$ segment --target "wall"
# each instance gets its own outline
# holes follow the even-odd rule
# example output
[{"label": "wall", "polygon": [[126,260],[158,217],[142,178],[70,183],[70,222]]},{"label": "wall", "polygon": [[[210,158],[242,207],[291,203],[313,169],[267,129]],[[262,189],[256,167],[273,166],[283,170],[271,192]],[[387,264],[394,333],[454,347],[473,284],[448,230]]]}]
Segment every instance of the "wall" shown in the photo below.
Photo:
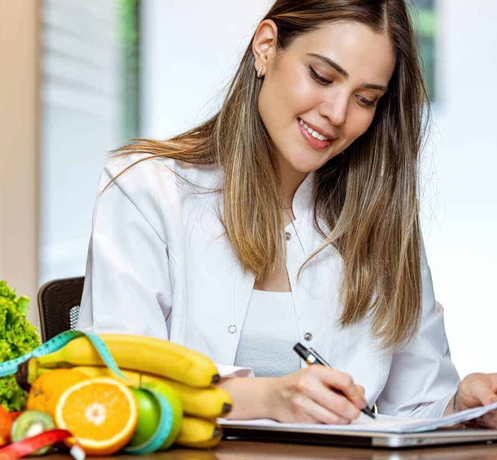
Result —
[{"label": "wall", "polygon": [[217,108],[222,94],[220,90],[234,73],[236,64],[249,41],[255,26],[272,2],[268,0],[234,1],[218,0],[203,2],[196,0],[172,1],[146,0],[142,2],[142,45],[142,68],[143,86],[142,135],[147,137],[166,138],[189,128],[195,123],[202,121]]},{"label": "wall", "polygon": [[497,166],[497,139],[495,135],[497,96],[495,85],[497,78],[497,3],[490,0],[439,0],[440,31],[438,37],[438,93],[441,99],[434,109],[434,124],[431,147],[427,152],[425,176],[428,181],[425,188],[424,231],[437,297],[445,307],[447,330],[453,357],[462,376],[475,371],[497,371],[493,350],[494,325],[497,320],[497,298],[494,287],[497,274],[497,182],[494,177]]},{"label": "wall", "polygon": [[39,213],[38,172],[39,156],[38,141],[39,83],[38,60],[38,32],[39,2],[35,0],[0,0],[0,197],[0,278],[8,281],[9,285],[17,289],[18,294],[28,295],[32,300],[28,317],[34,324],[38,325],[38,317],[36,307],[36,298],[38,278],[38,235]]}]

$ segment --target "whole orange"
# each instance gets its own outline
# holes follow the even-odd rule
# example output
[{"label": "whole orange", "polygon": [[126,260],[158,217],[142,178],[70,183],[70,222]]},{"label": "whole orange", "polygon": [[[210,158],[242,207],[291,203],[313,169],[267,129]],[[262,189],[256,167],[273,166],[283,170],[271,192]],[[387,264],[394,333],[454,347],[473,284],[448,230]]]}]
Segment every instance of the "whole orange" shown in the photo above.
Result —
[{"label": "whole orange", "polygon": [[89,379],[89,377],[79,371],[71,369],[53,369],[43,374],[34,381],[29,392],[26,408],[28,410],[35,410],[45,412],[53,417],[55,412],[55,408],[59,398],[64,391],[75,384]]}]

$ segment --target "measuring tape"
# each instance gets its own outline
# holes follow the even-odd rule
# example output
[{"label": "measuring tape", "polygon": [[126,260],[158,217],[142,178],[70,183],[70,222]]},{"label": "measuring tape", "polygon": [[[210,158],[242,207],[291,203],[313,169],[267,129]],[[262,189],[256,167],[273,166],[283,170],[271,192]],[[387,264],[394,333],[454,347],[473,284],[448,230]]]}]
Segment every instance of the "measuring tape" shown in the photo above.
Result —
[{"label": "measuring tape", "polygon": [[159,404],[160,408],[160,419],[157,427],[153,435],[146,441],[142,444],[133,447],[129,446],[124,448],[124,452],[131,454],[146,454],[154,452],[160,448],[167,440],[171,432],[173,425],[173,412],[172,407],[168,399],[160,393],[155,390],[147,388],[141,388],[141,390],[145,390],[154,396]]},{"label": "measuring tape", "polygon": [[[0,460],[8,460],[20,458],[24,456],[29,455],[41,448],[50,445],[68,438],[73,437],[72,433],[67,430],[59,429],[53,429],[11,444],[0,449]],[[84,460],[86,455],[79,445],[75,444],[70,451],[71,455],[77,460]]]},{"label": "measuring tape", "polygon": [[[125,381],[128,381],[127,377],[121,372],[111,353],[101,338],[96,334],[74,330],[70,330],[59,334],[30,352],[22,356],[0,364],[0,377],[11,375],[16,373],[19,365],[33,357],[37,357],[52,353],[62,348],[72,340],[79,337],[86,336],[91,342],[99,354],[102,360],[109,369]],[[160,418],[158,426],[156,430],[149,440],[141,445],[125,448],[127,452],[141,455],[153,452],[161,447],[167,440],[172,428],[173,422],[172,408],[166,397],[154,390],[145,388],[141,388],[153,395],[160,407]],[[19,442],[20,443],[31,440],[50,432],[46,432]],[[14,443],[0,450],[0,454],[10,447],[19,443]]]},{"label": "measuring tape", "polygon": [[63,332],[43,344],[30,352],[24,355],[9,361],[0,364],[0,377],[11,375],[16,373],[19,365],[33,357],[37,357],[52,353],[62,348],[74,339],[85,335],[95,347],[106,366],[120,377],[127,380],[120,370],[110,352],[104,342],[98,335],[91,333],[72,330]]}]

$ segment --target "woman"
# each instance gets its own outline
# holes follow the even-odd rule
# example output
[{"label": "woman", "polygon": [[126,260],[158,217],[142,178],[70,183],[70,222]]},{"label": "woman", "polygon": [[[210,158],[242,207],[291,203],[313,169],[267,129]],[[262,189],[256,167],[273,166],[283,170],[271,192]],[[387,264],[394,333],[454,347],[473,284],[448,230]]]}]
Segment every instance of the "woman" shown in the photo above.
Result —
[{"label": "woman", "polygon": [[[349,423],[359,415],[359,409],[375,403],[381,413],[413,417],[434,417],[497,400],[495,375],[472,374],[461,382],[450,359],[441,307],[436,303],[420,234],[417,189],[418,156],[422,137],[422,111],[427,98],[417,58],[414,34],[404,0],[278,0],[260,23],[236,73],[220,112],[206,123],[166,142],[143,140],[121,148],[104,170],[96,209],[78,329],[150,335],[172,340],[204,353],[217,361],[223,378],[220,384],[230,392],[235,403],[230,418],[269,418],[289,422]],[[291,348],[299,340],[319,350],[335,369],[303,365]],[[480,422],[497,427],[493,412]]]}]

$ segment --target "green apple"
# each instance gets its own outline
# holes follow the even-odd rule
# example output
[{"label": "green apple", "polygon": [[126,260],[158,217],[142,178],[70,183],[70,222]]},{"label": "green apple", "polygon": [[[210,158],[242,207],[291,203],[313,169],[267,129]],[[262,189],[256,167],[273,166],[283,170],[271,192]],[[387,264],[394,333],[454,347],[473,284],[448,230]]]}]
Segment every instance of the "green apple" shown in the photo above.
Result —
[{"label": "green apple", "polygon": [[138,422],[133,436],[128,445],[132,447],[143,444],[145,442],[153,435],[159,423],[160,417],[160,408],[159,404],[154,396],[148,392],[140,389],[132,388],[133,392],[138,402]]},{"label": "green apple", "polygon": [[167,439],[159,449],[160,450],[166,450],[174,443],[180,432],[183,420],[183,410],[182,405],[175,391],[164,382],[155,380],[146,382],[141,386],[144,388],[148,388],[156,391],[163,395],[169,402],[171,406],[173,415],[173,425]]}]

